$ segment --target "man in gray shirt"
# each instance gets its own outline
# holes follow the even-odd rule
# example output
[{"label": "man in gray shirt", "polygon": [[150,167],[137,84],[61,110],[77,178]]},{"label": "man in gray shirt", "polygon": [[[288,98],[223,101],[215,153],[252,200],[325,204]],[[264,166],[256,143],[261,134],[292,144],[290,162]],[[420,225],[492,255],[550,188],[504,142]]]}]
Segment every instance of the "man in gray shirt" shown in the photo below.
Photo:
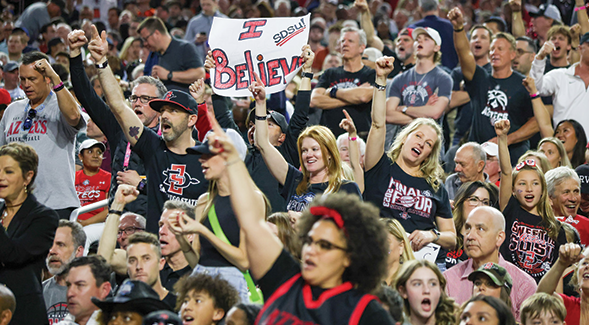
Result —
[{"label": "man in gray shirt", "polygon": [[454,200],[459,188],[465,183],[474,181],[489,182],[488,177],[484,170],[486,163],[486,153],[483,147],[479,144],[475,142],[469,142],[462,145],[456,152],[454,160],[455,164],[454,173],[449,176],[446,180],[445,185],[450,200]]},{"label": "man in gray shirt", "polygon": [[36,41],[43,26],[51,22],[51,18],[60,17],[65,8],[66,4],[64,0],[51,0],[46,3],[42,2],[38,2],[30,5],[25,9],[15,24],[15,27],[25,27],[29,33],[30,40],[29,41],[30,44]]},{"label": "man in gray shirt", "polygon": [[24,54],[19,70],[21,86],[25,93],[27,99],[15,102],[8,106],[0,123],[0,146],[12,142],[23,142],[33,146],[39,157],[39,164],[36,182],[35,196],[39,202],[55,210],[59,214],[61,219],[68,219],[72,211],[80,205],[74,186],[75,170],[74,152],[75,138],[80,129],[86,127],[86,121],[82,117],[80,107],[68,90],[64,88],[62,81],[49,64],[47,55],[37,52],[29,52]]},{"label": "man in gray shirt", "polygon": [[63,274],[68,265],[74,258],[83,256],[86,239],[86,235],[82,227],[79,223],[66,220],[60,220],[54,239],[53,245],[50,250],[46,260],[46,264],[49,271],[54,276],[43,282],[43,294],[50,324],[55,324],[62,320],[68,314],[67,305],[67,288],[65,278]]}]

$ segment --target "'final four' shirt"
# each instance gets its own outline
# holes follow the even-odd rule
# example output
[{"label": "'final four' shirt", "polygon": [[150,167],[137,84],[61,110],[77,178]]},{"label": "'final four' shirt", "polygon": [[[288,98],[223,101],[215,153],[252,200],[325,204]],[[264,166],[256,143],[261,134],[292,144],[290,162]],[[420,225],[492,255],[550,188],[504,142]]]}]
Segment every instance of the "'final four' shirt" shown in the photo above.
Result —
[{"label": "'final four' shirt", "polygon": [[[487,72],[484,68],[477,66],[472,81],[465,81],[466,88],[471,100],[470,104],[473,110],[473,117],[469,141],[474,141],[479,143],[483,143],[497,136],[494,127],[495,122],[502,119],[508,119],[511,125],[509,133],[516,131],[534,116],[530,97],[529,93],[521,83],[525,77],[521,74],[515,71],[508,77],[503,79],[494,78],[491,73]],[[529,141],[526,140],[521,142],[510,145],[509,149],[513,167],[521,155],[525,153],[529,148]]]},{"label": "'final four' shirt", "polygon": [[181,155],[171,152],[166,146],[164,140],[149,128],[144,127],[142,134],[133,149],[143,159],[147,172],[148,206],[146,231],[158,234],[158,224],[164,204],[167,200],[178,200],[196,206],[199,196],[207,191],[208,184],[202,173],[202,168],[197,156],[189,154]]},{"label": "'final four' shirt", "polygon": [[556,241],[549,237],[547,230],[541,223],[542,219],[540,216],[532,214],[523,209],[516,198],[512,197],[505,208],[503,212],[506,219],[506,238],[501,247],[501,255],[508,261],[512,263],[533,277],[537,284],[555,262],[558,257],[560,245],[567,243],[565,232],[563,228],[561,228]]},{"label": "'final four' shirt", "polygon": [[435,216],[447,219],[452,219],[451,208],[447,192],[442,185],[436,192],[424,178],[411,176],[405,172],[384,153],[379,162],[372,168],[365,173],[365,184],[364,199],[376,205],[380,210],[380,216],[384,218],[396,218],[404,228],[406,232],[411,233],[415,230],[430,230],[435,228]]}]

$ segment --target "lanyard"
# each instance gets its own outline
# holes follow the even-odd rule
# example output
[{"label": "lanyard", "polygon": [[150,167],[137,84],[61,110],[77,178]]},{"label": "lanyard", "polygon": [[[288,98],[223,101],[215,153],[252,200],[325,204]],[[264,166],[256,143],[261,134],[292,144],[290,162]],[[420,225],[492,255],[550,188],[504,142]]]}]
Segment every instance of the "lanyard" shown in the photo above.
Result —
[{"label": "lanyard", "polygon": [[[130,159],[131,153],[131,146],[129,141],[127,144],[125,155],[124,157],[123,170],[123,171],[127,171]],[[158,133],[157,131],[158,136],[161,136],[161,125],[159,125],[158,128]]]}]

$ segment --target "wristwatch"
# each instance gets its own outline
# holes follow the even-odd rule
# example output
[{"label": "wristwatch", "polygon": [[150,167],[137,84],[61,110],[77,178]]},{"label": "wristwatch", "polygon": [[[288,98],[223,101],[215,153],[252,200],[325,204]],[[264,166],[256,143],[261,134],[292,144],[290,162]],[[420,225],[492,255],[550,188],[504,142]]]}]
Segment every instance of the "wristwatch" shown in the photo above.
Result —
[{"label": "wristwatch", "polygon": [[173,72],[171,70],[168,74],[167,79],[170,81],[172,81],[173,76]]},{"label": "wristwatch", "polygon": [[147,190],[146,187],[147,183],[146,179],[142,179],[137,186],[137,189],[140,193],[145,194],[146,194]]}]

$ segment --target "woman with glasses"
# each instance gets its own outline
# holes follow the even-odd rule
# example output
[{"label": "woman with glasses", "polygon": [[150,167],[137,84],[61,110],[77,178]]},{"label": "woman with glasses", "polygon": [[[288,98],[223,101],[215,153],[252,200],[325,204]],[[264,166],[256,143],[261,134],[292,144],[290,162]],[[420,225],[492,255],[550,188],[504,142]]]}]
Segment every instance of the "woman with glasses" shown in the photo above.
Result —
[{"label": "woman with glasses", "polygon": [[48,324],[47,313],[45,309],[40,276],[45,264],[47,254],[52,245],[59,218],[56,212],[39,203],[32,193],[35,179],[37,175],[39,157],[30,145],[14,142],[0,147],[0,198],[4,200],[0,208],[0,266],[0,283],[4,284],[14,293],[16,300],[16,310],[12,318],[12,324]]},{"label": "woman with glasses", "polygon": [[286,321],[319,324],[346,324],[354,322],[358,324],[393,324],[388,314],[369,292],[377,288],[386,272],[387,241],[385,231],[378,219],[378,211],[374,206],[362,202],[358,196],[335,193],[320,196],[314,200],[298,222],[299,234],[303,235],[301,255],[302,263],[289,254],[264,220],[266,209],[262,193],[258,191],[245,166],[231,142],[215,120],[213,126],[214,133],[207,136],[211,151],[221,157],[225,162],[230,188],[241,195],[231,195],[231,203],[245,237],[245,244],[250,270],[260,286],[266,302],[255,322],[261,324],[279,324]]},{"label": "woman with glasses", "polygon": [[471,211],[480,206],[491,206],[499,209],[498,200],[498,188],[493,184],[487,182],[476,181],[463,184],[459,189],[456,195],[454,203],[453,216],[454,225],[457,231],[457,248],[447,253],[446,260],[446,267],[449,268],[469,258],[464,252],[463,247],[463,236],[462,232],[464,224]]}]

